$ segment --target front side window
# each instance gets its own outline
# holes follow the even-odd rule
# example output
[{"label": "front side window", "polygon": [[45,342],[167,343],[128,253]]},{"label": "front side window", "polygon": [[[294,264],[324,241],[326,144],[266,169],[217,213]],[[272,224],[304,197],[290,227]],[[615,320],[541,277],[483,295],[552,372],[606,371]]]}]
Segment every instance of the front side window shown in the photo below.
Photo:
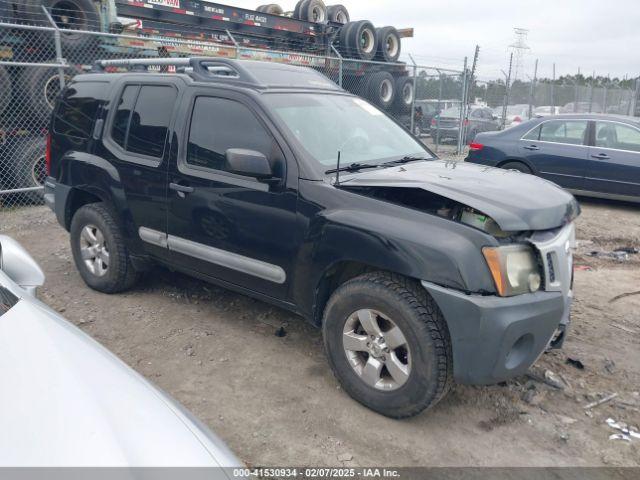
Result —
[{"label": "front side window", "polygon": [[284,124],[298,144],[323,171],[335,166],[340,151],[342,166],[354,163],[365,163],[376,164],[405,157],[433,158],[423,145],[378,109],[360,98],[346,95],[313,93],[285,94],[274,94],[264,95],[264,100]]},{"label": "front side window", "polygon": [[640,152],[640,130],[627,125],[617,123],[605,122],[596,122],[596,135],[595,146],[603,148],[609,148],[636,152]]},{"label": "front side window", "polygon": [[195,101],[190,128],[186,162],[191,165],[217,170],[226,170],[226,149],[237,148],[258,151],[272,161],[279,156],[279,150],[273,138],[258,120],[252,111],[237,101],[220,98],[208,97],[198,97]]},{"label": "front side window", "polygon": [[541,125],[540,135],[539,140],[548,142],[578,145],[583,145],[587,129],[587,121],[576,120],[563,121],[559,120],[546,122]]},{"label": "front side window", "polygon": [[176,90],[170,86],[158,85],[129,85],[125,87],[119,101],[113,122],[112,131],[112,139],[124,149],[133,153],[162,159],[169,124],[177,95]]}]

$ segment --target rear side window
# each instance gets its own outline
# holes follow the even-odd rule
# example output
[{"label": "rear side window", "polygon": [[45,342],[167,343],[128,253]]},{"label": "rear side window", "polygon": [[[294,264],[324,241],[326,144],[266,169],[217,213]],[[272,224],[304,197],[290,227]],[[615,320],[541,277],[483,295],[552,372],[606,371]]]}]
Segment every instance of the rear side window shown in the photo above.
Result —
[{"label": "rear side window", "polygon": [[631,151],[636,152],[640,152],[640,130],[627,125],[608,122],[596,122],[596,141],[595,143],[597,147]]},{"label": "rear side window", "polygon": [[86,140],[91,135],[98,110],[102,102],[106,101],[106,96],[108,89],[108,83],[104,82],[77,82],[71,84],[64,92],[60,99],[58,108],[55,115],[53,127],[54,133]]},{"label": "rear side window", "polygon": [[582,145],[584,142],[585,136],[587,129],[587,121],[575,120],[563,121],[559,120],[546,122],[541,125],[540,136],[540,141],[578,145]]},{"label": "rear side window", "polygon": [[170,86],[158,85],[130,85],[125,87],[119,101],[113,122],[111,135],[114,141],[124,149],[133,153],[162,159],[167,134],[177,94],[176,90]]},{"label": "rear side window", "polygon": [[263,153],[268,159],[273,160],[275,151],[279,151],[274,140],[250,110],[242,104],[236,101],[219,98],[207,97],[198,97],[195,102],[191,122],[187,152],[187,163],[191,165],[209,168],[215,170],[226,170],[225,154],[227,149],[238,148],[253,150]]}]

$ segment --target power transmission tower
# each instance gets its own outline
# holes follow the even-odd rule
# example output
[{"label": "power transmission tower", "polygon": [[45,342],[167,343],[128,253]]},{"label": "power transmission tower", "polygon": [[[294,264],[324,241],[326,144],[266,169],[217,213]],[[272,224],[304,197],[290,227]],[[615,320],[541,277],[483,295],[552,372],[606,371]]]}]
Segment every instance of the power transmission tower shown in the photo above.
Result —
[{"label": "power transmission tower", "polygon": [[520,75],[522,75],[523,71],[524,55],[526,51],[530,50],[530,48],[527,44],[527,40],[528,30],[523,28],[514,27],[515,36],[515,40],[513,44],[509,45],[509,47],[512,51],[514,55],[514,66],[513,81],[518,80]]}]

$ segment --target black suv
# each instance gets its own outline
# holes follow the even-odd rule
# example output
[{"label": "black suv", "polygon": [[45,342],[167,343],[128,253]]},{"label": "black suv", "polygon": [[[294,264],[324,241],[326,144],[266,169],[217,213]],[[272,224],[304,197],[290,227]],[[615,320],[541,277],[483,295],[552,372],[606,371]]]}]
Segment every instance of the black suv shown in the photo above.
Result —
[{"label": "black suv", "polygon": [[[367,102],[344,91],[315,70],[270,63],[195,58],[174,60],[100,61],[95,70],[134,67],[123,73],[94,72],[77,76],[63,92],[54,113],[50,131],[45,199],[70,234],[74,263],[90,288],[110,294],[127,289],[155,262],[294,311],[321,328],[330,365],[346,391],[363,404],[385,415],[398,418],[414,415],[443,398],[453,381],[470,384],[494,383],[524,373],[546,347],[561,345],[571,303],[573,221],[580,211],[574,197],[549,182],[517,172],[439,160],[399,124]],[[174,63],[175,73],[158,73],[148,65]]]}]

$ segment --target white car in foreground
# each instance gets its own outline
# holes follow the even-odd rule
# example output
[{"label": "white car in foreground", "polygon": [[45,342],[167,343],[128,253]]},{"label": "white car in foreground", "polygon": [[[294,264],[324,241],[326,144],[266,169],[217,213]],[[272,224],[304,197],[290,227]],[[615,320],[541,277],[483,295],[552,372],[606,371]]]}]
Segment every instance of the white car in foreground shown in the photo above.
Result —
[{"label": "white car in foreground", "polygon": [[36,263],[20,245],[9,237],[0,235],[0,381],[2,393],[0,397],[0,467],[88,466],[99,467],[211,467],[210,478],[232,478],[233,467],[242,465],[224,443],[180,405],[155,387],[103,347],[34,297],[35,289],[44,283],[44,274]]}]

